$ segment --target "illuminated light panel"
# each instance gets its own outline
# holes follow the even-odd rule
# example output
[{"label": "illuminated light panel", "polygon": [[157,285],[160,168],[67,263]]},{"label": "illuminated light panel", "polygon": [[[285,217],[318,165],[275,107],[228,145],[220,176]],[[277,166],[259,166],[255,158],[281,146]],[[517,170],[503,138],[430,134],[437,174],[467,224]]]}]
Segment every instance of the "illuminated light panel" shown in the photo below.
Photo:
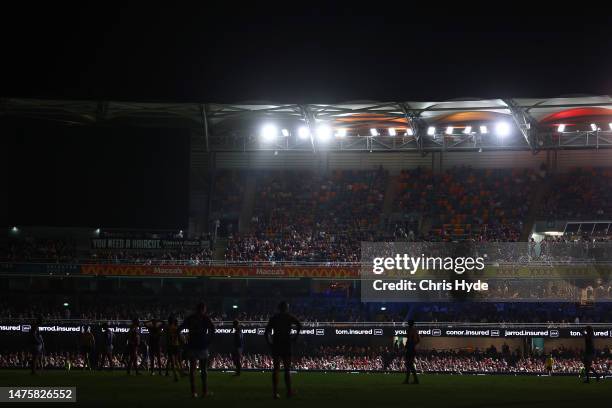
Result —
[{"label": "illuminated light panel", "polygon": [[277,137],[278,131],[277,127],[271,124],[267,124],[262,127],[261,134],[263,140],[268,142],[272,141]]},{"label": "illuminated light panel", "polygon": [[316,134],[318,139],[321,141],[326,141],[330,138],[332,133],[332,129],[327,125],[319,125],[316,130]]},{"label": "illuminated light panel", "polygon": [[506,122],[500,122],[496,124],[496,134],[501,137],[504,137],[509,135],[511,131],[510,125]]},{"label": "illuminated light panel", "polygon": [[298,134],[299,138],[304,139],[308,138],[310,135],[310,131],[308,127],[306,126],[301,126],[298,130]]}]

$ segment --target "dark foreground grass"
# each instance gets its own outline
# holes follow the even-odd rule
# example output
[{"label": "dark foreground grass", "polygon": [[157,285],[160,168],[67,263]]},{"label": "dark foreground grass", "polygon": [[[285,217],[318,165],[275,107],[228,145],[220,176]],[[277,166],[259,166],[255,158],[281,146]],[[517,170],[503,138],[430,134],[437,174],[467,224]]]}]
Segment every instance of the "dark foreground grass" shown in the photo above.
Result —
[{"label": "dark foreground grass", "polygon": [[[420,385],[402,385],[403,376],[399,374],[300,373],[292,375],[298,395],[290,399],[272,400],[271,395],[271,375],[267,372],[248,372],[239,377],[233,377],[228,373],[214,372],[210,374],[210,388],[214,395],[208,398],[193,400],[190,396],[188,379],[184,378],[175,384],[171,378],[145,375],[127,377],[124,372],[116,372],[48,371],[34,377],[24,370],[0,370],[0,386],[76,386],[78,406],[102,406],[111,408],[149,406],[163,406],[170,408],[185,406],[236,407],[240,406],[250,408],[287,406],[317,408],[353,406],[377,408],[385,406],[436,407],[587,407],[608,406],[612,400],[612,379],[604,380],[599,383],[583,384],[575,377],[491,376],[422,375]],[[62,404],[52,403],[56,407]]]}]

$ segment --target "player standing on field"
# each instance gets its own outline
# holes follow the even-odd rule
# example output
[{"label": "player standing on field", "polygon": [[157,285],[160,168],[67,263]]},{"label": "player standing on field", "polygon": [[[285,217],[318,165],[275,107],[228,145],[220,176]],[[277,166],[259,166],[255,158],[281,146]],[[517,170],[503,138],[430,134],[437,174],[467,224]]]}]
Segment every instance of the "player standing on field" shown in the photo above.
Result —
[{"label": "player standing on field", "polygon": [[139,370],[138,361],[138,351],[140,347],[140,334],[139,319],[137,318],[133,318],[131,326],[128,333],[127,345],[128,349],[128,355],[127,374],[130,375],[132,366],[134,368],[136,375],[140,374]]},{"label": "player standing on field", "polygon": [[192,397],[196,398],[197,396],[195,385],[195,376],[196,364],[199,364],[202,383],[202,398],[211,395],[208,390],[207,375],[209,352],[209,347],[215,332],[215,328],[210,318],[207,314],[207,309],[205,303],[199,303],[196,307],[195,313],[187,317],[178,330],[188,329],[188,339],[185,351],[186,356],[189,360],[189,367],[190,381]]},{"label": "player standing on field", "polygon": [[144,324],[149,332],[149,347],[150,369],[150,374],[154,376],[155,370],[155,361],[157,358],[157,363],[159,375],[162,376],[161,349],[162,322],[156,319],[152,319]]},{"label": "player standing on field", "polygon": [[85,370],[85,369],[92,370],[92,357],[94,353],[95,349],[95,338],[91,330],[91,326],[87,326],[82,328],[81,341],[81,351],[84,362],[82,369]]},{"label": "player standing on field", "polygon": [[114,367],[113,354],[114,343],[113,345],[114,337],[114,333],[110,329],[107,323],[102,326],[103,342],[103,346],[101,360],[99,365],[99,369],[102,370],[105,364],[105,361],[108,360],[109,368],[112,371]]},{"label": "player standing on field", "polygon": [[410,375],[412,372],[414,379],[413,384],[419,384],[415,365],[416,351],[416,347],[420,341],[420,336],[417,329],[413,326],[415,322],[412,320],[408,320],[408,326],[406,348],[405,352],[406,376],[404,384],[409,384]]},{"label": "player standing on field", "polygon": [[177,319],[173,316],[168,317],[168,324],[165,331],[166,339],[167,354],[166,375],[167,377],[169,374],[169,369],[172,369],[174,381],[178,381],[177,368],[180,368],[179,352],[180,344],[180,336]]},{"label": "player standing on field", "polygon": [[592,366],[595,354],[594,341],[594,332],[592,326],[587,326],[583,334],[585,341],[584,360],[585,374],[585,378],[584,383],[590,383],[590,379],[589,374],[592,372],[596,376],[596,380],[599,381],[600,378],[599,375]]},{"label": "player standing on field", "polygon": [[552,374],[554,366],[554,359],[552,355],[553,354],[549,354],[545,361],[545,367],[546,371],[549,376],[552,376]]},{"label": "player standing on field", "polygon": [[36,376],[37,372],[37,368],[43,368],[43,364],[42,361],[45,347],[44,344],[44,340],[40,332],[40,327],[41,321],[39,318],[32,326],[30,332],[31,351],[32,355],[31,366],[31,374]]},{"label": "player standing on field", "polygon": [[240,376],[241,372],[241,363],[244,343],[243,338],[243,334],[238,320],[233,320],[233,327],[234,331],[233,336],[233,346],[232,355],[236,370],[235,376]]},{"label": "player standing on field", "polygon": [[[273,359],[273,398],[276,399],[280,398],[278,391],[278,378],[281,361],[284,367],[284,377],[288,398],[293,395],[290,373],[291,367],[291,345],[297,338],[302,327],[297,318],[288,312],[289,307],[287,302],[283,301],[278,306],[279,312],[270,318],[265,331],[265,336],[267,343],[271,346]],[[290,334],[294,327],[296,331],[295,335]]]}]

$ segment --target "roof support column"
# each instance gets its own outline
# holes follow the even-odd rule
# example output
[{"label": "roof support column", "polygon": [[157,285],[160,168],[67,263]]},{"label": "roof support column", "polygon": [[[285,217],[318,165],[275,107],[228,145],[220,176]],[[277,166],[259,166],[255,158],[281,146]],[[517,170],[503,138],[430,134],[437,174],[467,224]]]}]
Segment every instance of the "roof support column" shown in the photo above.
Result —
[{"label": "roof support column", "polygon": [[417,148],[421,155],[425,157],[426,153],[424,150],[424,141],[422,136],[422,132],[423,128],[421,125],[420,112],[416,111],[410,109],[410,106],[406,103],[400,103],[398,104],[404,115],[409,124],[416,142]]},{"label": "roof support column", "polygon": [[209,131],[206,105],[204,104],[200,104],[201,125],[202,129],[202,133],[204,138],[206,151],[208,152],[210,151],[209,146]]},{"label": "roof support column", "polygon": [[505,102],[512,115],[512,117],[528,145],[534,154],[537,153],[537,148],[536,144],[537,136],[537,122],[530,115],[511,99],[506,99]]},{"label": "roof support column", "polygon": [[314,154],[316,151],[314,140],[314,133],[316,126],[316,120],[313,114],[307,105],[299,105],[299,109],[308,129],[309,129],[309,133],[312,149]]}]

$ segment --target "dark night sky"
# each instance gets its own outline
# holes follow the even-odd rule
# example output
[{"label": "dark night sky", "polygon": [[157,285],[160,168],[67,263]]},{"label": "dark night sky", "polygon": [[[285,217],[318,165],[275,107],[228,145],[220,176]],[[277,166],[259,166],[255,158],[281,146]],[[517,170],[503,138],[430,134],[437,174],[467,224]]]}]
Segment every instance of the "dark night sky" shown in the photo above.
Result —
[{"label": "dark night sky", "polygon": [[[368,15],[337,6],[323,10],[303,3],[306,15],[276,15],[273,10],[250,10],[232,3],[233,13],[211,9],[153,10],[144,3],[126,9],[105,4],[92,8],[66,11],[38,6],[2,14],[3,55],[0,96],[220,102],[259,100],[286,102],[332,102],[362,99],[385,100],[441,100],[465,97],[535,97],[574,94],[610,94],[612,87],[612,18],[590,10],[582,14],[573,9],[571,15],[532,17],[506,14],[506,10],[491,9],[497,16],[441,16],[436,10],[425,12],[388,8],[388,15]],[[117,176],[145,166],[157,149],[139,140],[117,137],[106,145],[106,156],[120,150],[128,157],[116,160],[115,191],[137,191],[143,177]],[[166,205],[152,205],[153,210],[127,223],[163,225],[186,222],[187,200],[181,200],[171,212]],[[98,217],[71,218],[71,212],[65,212],[65,195],[55,194],[49,206],[56,209],[32,218],[30,223],[65,223],[97,225]],[[187,177],[187,168],[178,164],[187,159],[185,146],[166,156],[171,179]],[[34,207],[24,205],[25,198],[15,194],[10,207],[22,209],[9,215],[9,225],[13,219],[25,220]],[[100,146],[96,136],[71,146],[71,155],[80,156]],[[163,195],[187,195],[176,191],[168,182],[146,184],[148,189],[156,189]],[[64,150],[66,141],[44,144],[45,154],[53,156]],[[57,180],[46,189],[63,191],[67,185],[60,167],[56,167]],[[11,185],[33,183],[33,178],[11,174]],[[41,171],[40,163],[53,167],[57,166],[42,160],[31,163],[32,175]],[[171,143],[175,134],[159,132],[159,143]],[[43,146],[33,141],[29,148],[40,156]],[[88,203],[90,214],[100,213],[100,206]],[[4,150],[11,153],[19,139],[14,138]],[[136,203],[141,195],[131,194],[125,200]],[[373,12],[373,6],[363,11]]]}]

